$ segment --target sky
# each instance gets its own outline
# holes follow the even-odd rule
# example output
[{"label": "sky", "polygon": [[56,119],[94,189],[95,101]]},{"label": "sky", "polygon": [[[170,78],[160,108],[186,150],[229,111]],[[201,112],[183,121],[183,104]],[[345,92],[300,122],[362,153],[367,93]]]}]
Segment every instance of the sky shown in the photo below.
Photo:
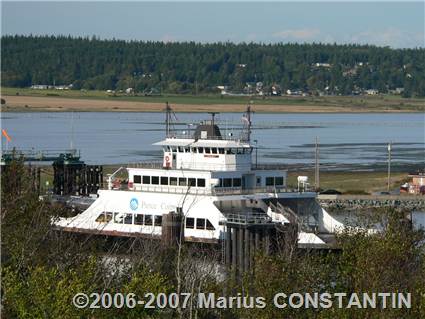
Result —
[{"label": "sky", "polygon": [[143,40],[168,42],[173,41],[218,42],[217,41],[271,43],[286,42],[311,43],[316,42],[341,44],[348,43],[369,44],[399,48],[425,47],[424,20],[425,1],[363,2],[334,1],[330,2],[289,2],[285,1],[265,2],[243,1],[229,2],[223,1],[159,2],[117,1],[99,2],[77,2],[1,1],[1,34],[44,35],[96,36],[105,39]]}]

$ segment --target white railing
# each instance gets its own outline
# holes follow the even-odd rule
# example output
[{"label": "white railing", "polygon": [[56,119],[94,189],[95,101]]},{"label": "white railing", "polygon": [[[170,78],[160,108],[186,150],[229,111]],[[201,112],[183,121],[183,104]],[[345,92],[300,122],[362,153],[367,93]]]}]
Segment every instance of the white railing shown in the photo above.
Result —
[{"label": "white railing", "polygon": [[116,190],[139,191],[159,193],[183,194],[202,195],[220,196],[233,195],[245,195],[263,193],[295,193],[298,191],[284,187],[257,187],[245,189],[238,187],[222,187],[208,188],[190,187],[180,186],[158,185],[138,185],[130,188],[126,187],[123,187],[119,189],[113,189]]}]

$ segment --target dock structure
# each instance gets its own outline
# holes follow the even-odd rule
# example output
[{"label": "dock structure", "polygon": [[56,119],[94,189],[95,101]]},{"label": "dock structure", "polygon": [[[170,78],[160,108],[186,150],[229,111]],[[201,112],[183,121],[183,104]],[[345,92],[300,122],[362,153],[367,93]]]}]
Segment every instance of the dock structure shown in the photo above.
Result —
[{"label": "dock structure", "polygon": [[229,214],[223,222],[225,235],[222,244],[222,254],[224,263],[231,271],[235,275],[240,275],[244,273],[252,271],[254,264],[254,258],[256,253],[261,253],[267,255],[271,254],[277,251],[279,244],[279,240],[283,237],[278,233],[285,233],[290,231],[284,227],[273,222],[266,214]]},{"label": "dock structure", "polygon": [[90,194],[95,194],[102,184],[103,180],[103,168],[99,165],[87,165],[82,161],[81,161],[79,156],[75,156],[71,154],[61,154],[53,163],[54,174],[53,189],[54,194],[59,195],[77,195],[86,196]]},{"label": "dock structure", "polygon": [[[42,162],[52,162],[53,172],[53,193],[56,195],[74,195],[87,196],[95,193],[101,188],[103,180],[103,168],[99,165],[88,165],[80,160],[80,154],[74,149],[69,150],[52,150],[48,151],[44,150],[40,151],[32,150],[14,150],[3,152],[1,156],[1,163],[4,170],[15,159],[20,159],[27,163]],[[32,167],[31,174],[35,176],[34,180],[39,191],[40,187],[40,168]]]}]

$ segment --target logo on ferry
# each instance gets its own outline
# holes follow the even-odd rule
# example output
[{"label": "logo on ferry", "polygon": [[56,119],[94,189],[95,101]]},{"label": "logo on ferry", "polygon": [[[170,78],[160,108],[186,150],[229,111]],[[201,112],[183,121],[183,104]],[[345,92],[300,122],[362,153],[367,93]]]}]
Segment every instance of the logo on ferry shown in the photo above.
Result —
[{"label": "logo on ferry", "polygon": [[138,200],[136,198],[132,198],[130,201],[130,207],[132,210],[136,210],[137,209],[139,204],[138,205]]}]

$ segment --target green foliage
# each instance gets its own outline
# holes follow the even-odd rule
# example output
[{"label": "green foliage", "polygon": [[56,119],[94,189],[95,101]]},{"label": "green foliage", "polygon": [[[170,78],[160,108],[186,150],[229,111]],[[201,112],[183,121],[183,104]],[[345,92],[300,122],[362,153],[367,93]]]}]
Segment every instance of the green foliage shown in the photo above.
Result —
[{"label": "green foliage", "polygon": [[[292,255],[286,255],[269,256],[259,255],[256,259],[255,274],[254,278],[248,277],[246,288],[253,296],[264,296],[268,302],[266,309],[252,309],[236,311],[239,316],[246,318],[279,318],[283,317],[294,318],[423,318],[425,313],[425,234],[421,231],[413,231],[408,223],[402,221],[405,214],[391,210],[382,210],[374,213],[385,217],[386,223],[384,232],[373,235],[361,230],[348,230],[340,234],[337,238],[339,250],[332,252],[298,252]],[[292,309],[288,307],[284,309],[278,309],[273,306],[272,301],[275,294],[282,292],[289,294],[294,292],[305,293],[321,292],[334,293],[348,293],[399,292],[412,294],[412,309],[372,309],[344,308],[340,309],[335,307],[328,309]]]},{"label": "green foliage", "polygon": [[[50,224],[53,217],[66,213],[63,209],[39,200],[32,186],[31,176],[20,160],[16,160],[2,170],[2,287],[2,318],[190,318],[408,318],[425,318],[425,232],[412,230],[404,218],[405,214],[394,210],[379,210],[374,213],[375,220],[383,220],[386,228],[382,233],[369,234],[365,231],[353,230],[343,232],[337,237],[338,251],[316,251],[296,250],[288,241],[277,254],[270,256],[258,254],[255,258],[253,271],[240,279],[229,276],[227,281],[220,281],[215,274],[219,255],[203,246],[163,247],[153,242],[137,240],[129,242],[131,249],[125,250],[124,257],[107,241],[100,241],[92,237],[84,238],[55,231]],[[89,293],[135,293],[139,298],[148,292],[154,293],[189,292],[194,296],[200,292],[231,296],[260,296],[266,299],[267,305],[265,309],[169,309],[120,308],[100,309],[77,309],[72,304],[72,298],[78,292]],[[281,292],[318,293],[335,293],[412,292],[412,309],[340,309],[335,307],[328,309],[277,309],[272,302],[274,295]],[[191,298],[190,302],[196,302],[196,298]]]},{"label": "green foliage", "polygon": [[32,186],[32,178],[21,160],[15,160],[2,169],[1,197],[2,213],[2,317],[9,318],[136,318],[157,316],[159,310],[155,309],[147,311],[140,307],[133,309],[128,308],[92,309],[77,309],[72,302],[73,297],[77,292],[89,294],[94,292],[127,293],[132,292],[140,296],[147,292],[169,292],[172,288],[167,277],[134,260],[130,263],[107,251],[106,256],[103,249],[107,243],[93,237],[84,239],[74,235],[56,231],[52,225],[52,220],[58,216],[67,214],[64,207],[53,206],[44,201],[40,201]]},{"label": "green foliage", "polygon": [[[283,91],[290,89],[308,90],[314,94],[326,89],[330,93],[347,95],[358,89],[377,89],[383,93],[403,87],[405,97],[425,96],[425,64],[424,49],[394,49],[364,45],[308,44],[278,44],[270,45],[250,43],[233,44],[228,42],[205,44],[191,42],[179,43],[145,42],[114,40],[101,40],[94,38],[76,38],[61,36],[16,36],[1,37],[2,55],[2,82],[4,86],[17,87],[25,87],[35,84],[74,84],[74,89],[95,89],[99,90],[135,88],[139,93],[155,89],[170,93],[187,93],[210,92],[218,85],[227,85],[236,90],[242,90],[247,83],[263,82],[264,86],[279,85]],[[331,66],[317,65],[316,63],[329,64]]]}]

